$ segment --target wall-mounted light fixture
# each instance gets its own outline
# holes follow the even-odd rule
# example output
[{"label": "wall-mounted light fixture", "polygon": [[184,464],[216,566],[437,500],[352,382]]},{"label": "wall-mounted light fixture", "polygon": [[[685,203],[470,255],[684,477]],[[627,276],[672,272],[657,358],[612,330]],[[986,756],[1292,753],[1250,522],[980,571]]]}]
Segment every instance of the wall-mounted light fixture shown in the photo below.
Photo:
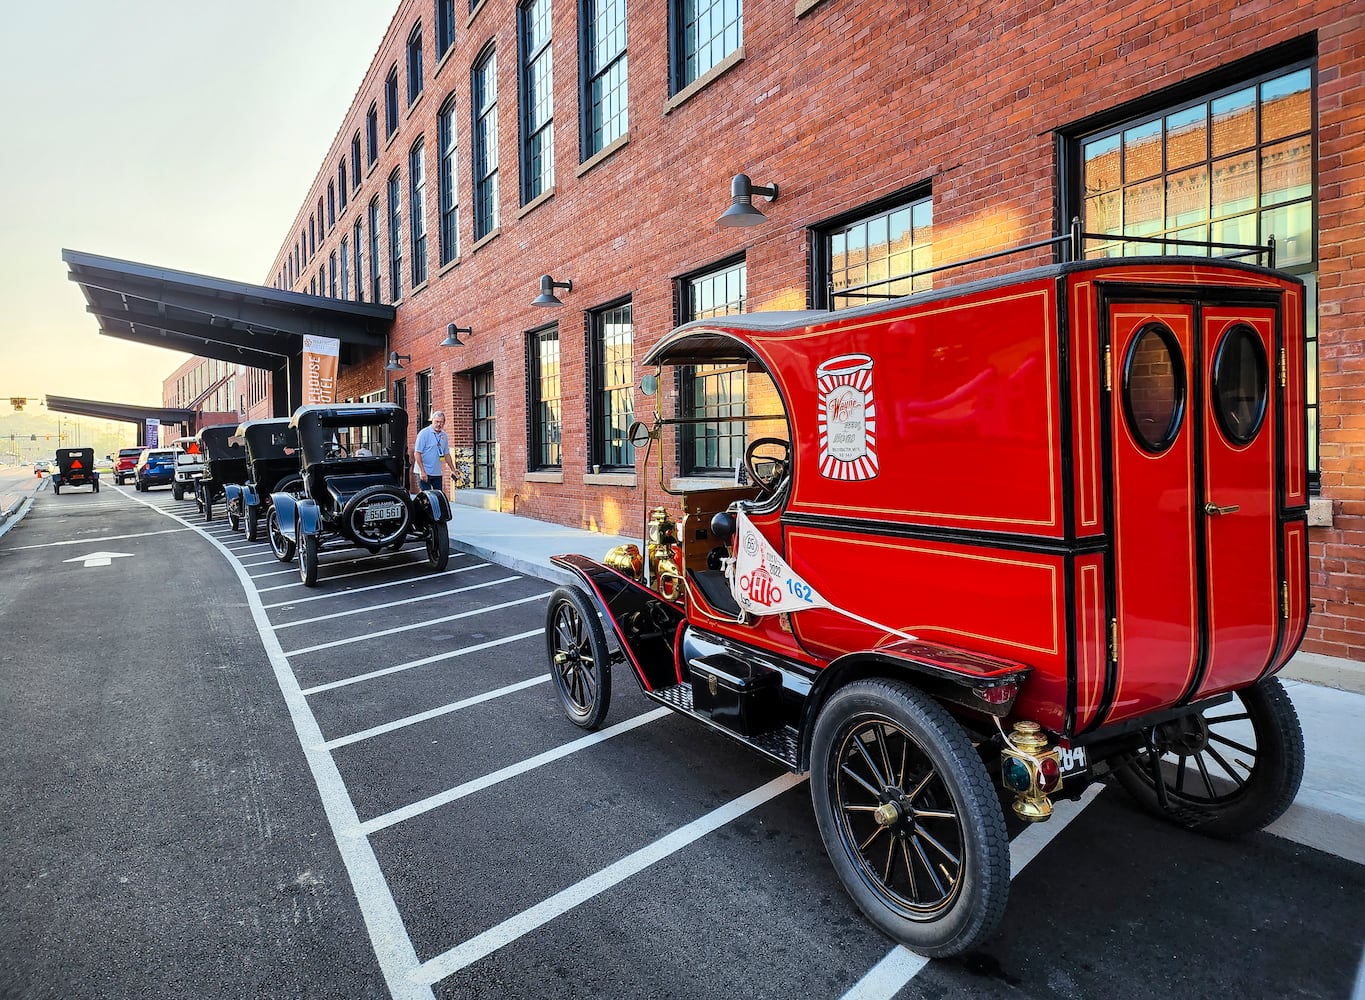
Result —
[{"label": "wall-mounted light fixture", "polygon": [[730,227],[743,227],[752,226],[766,221],[766,216],[752,205],[753,195],[765,196],[770,202],[778,198],[778,186],[774,184],[767,186],[754,186],[748,175],[741,173],[733,176],[731,188],[732,192],[731,205],[717,220],[720,225]]},{"label": "wall-mounted light fixture", "polygon": [[444,340],[438,346],[445,347],[451,347],[464,346],[464,342],[459,339],[459,334],[463,333],[467,336],[472,336],[472,327],[459,327],[453,323],[449,323],[447,329],[447,334]]},{"label": "wall-mounted light fixture", "polygon": [[562,302],[554,293],[554,289],[563,289],[567,292],[572,290],[572,280],[560,282],[555,280],[549,275],[543,275],[540,279],[539,294],[532,302],[532,306],[549,307],[563,306]]},{"label": "wall-mounted light fixture", "polygon": [[411,355],[400,354],[395,351],[390,353],[389,360],[385,370],[389,372],[404,371],[403,365],[399,362],[406,361],[411,362]]}]

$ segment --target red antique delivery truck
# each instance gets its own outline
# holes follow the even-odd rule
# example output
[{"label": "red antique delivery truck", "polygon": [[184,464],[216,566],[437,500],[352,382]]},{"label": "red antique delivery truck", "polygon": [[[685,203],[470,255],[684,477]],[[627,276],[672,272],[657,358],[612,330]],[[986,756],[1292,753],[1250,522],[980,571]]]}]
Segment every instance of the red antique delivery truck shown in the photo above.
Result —
[{"label": "red antique delivery truck", "polygon": [[[1010,881],[1003,801],[1027,821],[1046,820],[1053,795],[1074,796],[1090,781],[1108,774],[1149,809],[1212,836],[1260,830],[1289,807],[1302,776],[1304,746],[1296,713],[1275,675],[1302,641],[1307,617],[1304,296],[1299,280],[1257,263],[1182,255],[1073,261],[836,312],[759,313],[693,321],[649,351],[643,390],[670,389],[695,366],[732,366],[745,376],[748,484],[669,494],[664,506],[647,510],[643,550],[625,545],[599,562],[576,554],[556,557],[583,585],[556,590],[546,614],[549,666],[568,717],[583,727],[599,726],[609,706],[612,666],[623,665],[652,698],[809,777],[816,821],[840,881],[867,916],[891,937],[928,956],[957,954],[989,936],[1003,913]],[[631,429],[636,448],[662,463],[691,418],[661,413]]]}]

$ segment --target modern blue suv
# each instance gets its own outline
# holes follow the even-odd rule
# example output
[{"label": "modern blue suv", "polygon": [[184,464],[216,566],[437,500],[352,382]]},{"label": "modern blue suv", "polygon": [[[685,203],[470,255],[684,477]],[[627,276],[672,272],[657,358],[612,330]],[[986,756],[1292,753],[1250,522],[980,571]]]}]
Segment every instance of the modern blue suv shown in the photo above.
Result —
[{"label": "modern blue suv", "polygon": [[175,460],[178,450],[169,448],[150,448],[144,450],[138,460],[134,472],[135,489],[139,491],[147,491],[151,486],[170,485],[174,480]]}]

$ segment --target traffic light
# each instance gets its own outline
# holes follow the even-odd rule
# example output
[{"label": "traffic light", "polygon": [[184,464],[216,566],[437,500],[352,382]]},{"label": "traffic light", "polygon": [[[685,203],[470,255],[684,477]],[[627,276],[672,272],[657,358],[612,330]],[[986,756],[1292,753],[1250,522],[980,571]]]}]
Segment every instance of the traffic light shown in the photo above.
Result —
[{"label": "traffic light", "polygon": [[10,401],[12,408],[16,411],[22,411],[26,401],[26,397],[21,396],[17,397],[11,397]]}]

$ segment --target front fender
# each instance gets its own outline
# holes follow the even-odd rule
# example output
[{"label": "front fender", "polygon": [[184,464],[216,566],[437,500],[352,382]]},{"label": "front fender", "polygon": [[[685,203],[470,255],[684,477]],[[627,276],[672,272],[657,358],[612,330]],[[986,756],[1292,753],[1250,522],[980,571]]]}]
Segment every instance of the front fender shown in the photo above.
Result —
[{"label": "front fender", "polygon": [[300,541],[306,535],[319,535],[321,531],[321,525],[322,517],[319,505],[311,499],[297,500],[297,516],[298,522],[297,537]]},{"label": "front fender", "polygon": [[229,484],[224,487],[225,500],[229,505],[243,497],[243,488],[237,484]]},{"label": "front fender", "polygon": [[256,488],[254,483],[249,482],[241,486],[243,502],[245,507],[254,507],[259,505],[260,501],[260,496]]},{"label": "front fender", "polygon": [[286,493],[272,493],[271,500],[280,534],[289,537],[294,537],[297,518],[297,512],[298,502],[293,495]]}]

